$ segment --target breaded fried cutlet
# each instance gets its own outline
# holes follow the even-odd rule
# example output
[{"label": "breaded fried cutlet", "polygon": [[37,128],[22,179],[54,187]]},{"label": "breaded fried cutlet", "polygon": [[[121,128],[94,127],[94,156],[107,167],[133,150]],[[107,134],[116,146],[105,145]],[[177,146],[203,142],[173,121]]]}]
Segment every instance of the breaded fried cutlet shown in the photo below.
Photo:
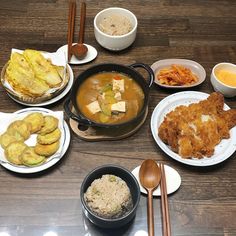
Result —
[{"label": "breaded fried cutlet", "polygon": [[215,146],[220,143],[221,139],[226,139],[230,137],[229,130],[236,125],[236,109],[232,109],[225,111],[223,109],[224,103],[224,99],[222,94],[214,92],[208,98],[197,103],[190,104],[189,106],[179,106],[177,107],[166,115],[158,130],[158,134],[162,141],[170,146],[172,150],[184,158],[196,158],[211,157],[214,153]]}]

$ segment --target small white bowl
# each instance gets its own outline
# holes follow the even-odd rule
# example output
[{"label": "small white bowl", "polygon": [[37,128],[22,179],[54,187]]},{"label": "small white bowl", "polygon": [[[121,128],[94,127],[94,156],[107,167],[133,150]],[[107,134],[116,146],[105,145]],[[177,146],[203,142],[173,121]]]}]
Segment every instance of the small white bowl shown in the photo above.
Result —
[{"label": "small white bowl", "polygon": [[211,83],[215,91],[222,93],[225,97],[232,97],[236,96],[236,87],[230,86],[223,83],[217,79],[216,72],[219,70],[223,70],[221,69],[227,70],[231,72],[236,73],[236,65],[231,63],[227,63],[223,62],[225,63],[220,63],[215,65],[212,70],[211,77]]},{"label": "small white bowl", "polygon": [[[137,24],[138,25],[136,16],[130,11],[124,8],[112,7],[113,8],[108,8],[101,11],[95,16],[94,21],[94,31],[95,37],[98,43],[103,47],[109,50],[115,51],[119,51],[124,49],[130,46],[134,41],[136,37],[137,28]],[[103,18],[111,15],[122,15],[128,18],[130,21],[132,25],[132,30],[126,34],[117,36],[114,36],[106,34],[100,30],[98,26]]]}]

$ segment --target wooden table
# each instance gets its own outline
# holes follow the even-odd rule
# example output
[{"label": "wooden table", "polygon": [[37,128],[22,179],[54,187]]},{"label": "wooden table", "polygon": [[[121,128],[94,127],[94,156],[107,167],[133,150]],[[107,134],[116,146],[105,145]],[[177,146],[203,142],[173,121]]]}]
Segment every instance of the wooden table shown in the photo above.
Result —
[{"label": "wooden table", "polygon": [[[80,192],[81,183],[88,172],[98,166],[109,163],[123,166],[130,170],[141,164],[143,160],[150,158],[158,161],[162,161],[178,170],[182,178],[181,188],[169,198],[172,235],[185,236],[205,235],[210,236],[236,236],[236,163],[235,154],[221,165],[205,168],[196,168],[184,165],[174,160],[163,153],[153,139],[150,128],[150,120],[153,109],[163,98],[179,91],[171,90],[165,90],[153,85],[151,90],[148,116],[144,124],[138,132],[128,138],[118,141],[87,142],[81,140],[72,133],[70,146],[66,154],[59,163],[47,170],[36,174],[28,175],[15,174],[0,166],[0,236],[7,236],[57,236],[72,235],[87,236],[130,235],[134,236],[147,235],[146,196],[142,195],[136,217],[132,224],[124,228],[110,231],[100,229],[92,225],[84,216],[81,209]],[[87,13],[85,42],[97,48],[99,55],[93,62],[80,66],[72,66],[75,77],[91,66],[99,63],[108,62],[121,63],[127,65],[137,62],[143,62],[150,65],[157,60],[169,58],[185,58],[199,62],[205,69],[207,73],[206,82],[192,90],[209,93],[214,92],[209,79],[212,67],[219,62],[236,62],[236,3],[232,0],[207,1],[181,0],[148,0],[116,1],[112,0],[96,1],[87,0]],[[31,0],[14,1],[10,0],[1,0],[0,5],[0,67],[2,68],[9,58],[12,48],[24,49],[29,48],[53,52],[66,43],[68,6],[67,1]],[[93,31],[93,19],[97,12],[112,5],[127,8],[137,16],[139,24],[136,41],[131,47],[124,51],[115,53],[105,50],[96,42]],[[0,87],[1,98],[0,107],[0,112],[12,112],[25,108],[8,97],[4,89]],[[156,235],[162,235],[162,227],[159,198],[154,198]],[[63,109],[64,98],[56,103],[45,107],[54,111]],[[235,97],[224,101],[232,108],[236,108],[236,102]],[[79,10],[76,19],[76,39],[78,34]]]}]

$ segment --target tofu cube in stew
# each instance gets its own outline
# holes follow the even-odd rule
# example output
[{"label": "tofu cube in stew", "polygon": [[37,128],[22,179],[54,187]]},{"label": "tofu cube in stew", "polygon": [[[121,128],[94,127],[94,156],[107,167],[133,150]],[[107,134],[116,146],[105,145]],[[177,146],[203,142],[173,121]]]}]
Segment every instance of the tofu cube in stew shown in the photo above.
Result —
[{"label": "tofu cube in stew", "polygon": [[111,111],[122,112],[126,112],[126,105],[125,101],[121,101],[119,102],[118,102],[114,104],[111,105]]},{"label": "tofu cube in stew", "polygon": [[100,105],[99,105],[98,101],[95,101],[87,105],[88,110],[93,114],[94,114],[101,111]]},{"label": "tofu cube in stew", "polygon": [[112,83],[113,89],[112,87],[113,91],[117,91],[124,92],[124,79],[118,79],[120,80],[116,79],[113,79],[113,85]]}]

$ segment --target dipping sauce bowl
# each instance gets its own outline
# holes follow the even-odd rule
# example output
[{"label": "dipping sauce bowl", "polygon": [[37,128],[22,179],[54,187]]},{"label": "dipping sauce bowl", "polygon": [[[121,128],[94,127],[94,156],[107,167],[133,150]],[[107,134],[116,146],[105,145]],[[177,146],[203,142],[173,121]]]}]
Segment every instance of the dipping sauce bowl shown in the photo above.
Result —
[{"label": "dipping sauce bowl", "polygon": [[211,77],[211,83],[215,91],[222,93],[225,97],[232,97],[236,96],[236,65],[231,63],[227,63],[223,62],[225,63],[220,63],[215,65],[212,70]]}]

